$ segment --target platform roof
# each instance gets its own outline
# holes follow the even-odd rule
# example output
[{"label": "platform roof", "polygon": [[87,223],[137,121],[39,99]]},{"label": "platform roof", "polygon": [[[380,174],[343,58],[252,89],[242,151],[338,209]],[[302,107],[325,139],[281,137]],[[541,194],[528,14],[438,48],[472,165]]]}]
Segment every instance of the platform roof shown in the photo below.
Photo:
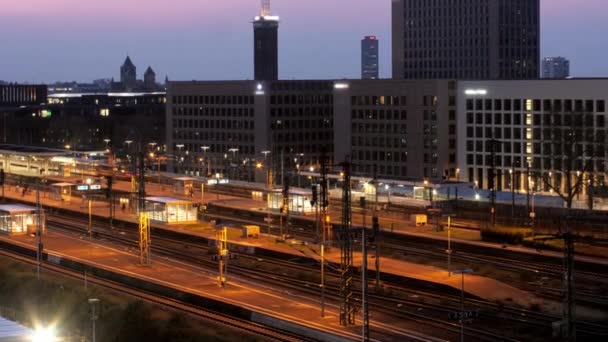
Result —
[{"label": "platform roof", "polygon": [[4,205],[0,205],[0,212],[16,213],[25,212],[31,212],[36,210],[36,208],[31,206],[29,206],[22,204],[6,204]]},{"label": "platform roof", "polygon": [[0,317],[0,341],[30,341],[32,336],[35,332],[31,329],[17,323]]},{"label": "platform roof", "polygon": [[60,182],[62,183],[55,183],[50,185],[53,186],[64,187],[69,186],[74,186],[75,184],[64,182]]},{"label": "platform roof", "polygon": [[158,203],[168,204],[175,203],[192,203],[191,201],[183,200],[175,198],[158,196],[156,197],[146,197],[146,201]]},{"label": "platform roof", "polygon": [[189,177],[176,177],[178,178],[174,178],[174,180],[183,181],[193,181],[196,179]]},{"label": "platform roof", "polygon": [[52,157],[57,156],[67,155],[71,152],[65,150],[53,149],[41,147],[28,146],[7,144],[0,144],[0,154],[24,155]]}]

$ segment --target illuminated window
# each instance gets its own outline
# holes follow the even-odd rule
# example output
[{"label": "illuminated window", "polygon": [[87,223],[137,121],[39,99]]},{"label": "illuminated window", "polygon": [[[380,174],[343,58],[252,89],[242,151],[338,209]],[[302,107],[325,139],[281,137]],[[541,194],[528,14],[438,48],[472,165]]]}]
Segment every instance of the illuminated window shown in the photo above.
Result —
[{"label": "illuminated window", "polygon": [[533,100],[531,99],[527,99],[526,102],[526,111],[532,111],[533,109]]},{"label": "illuminated window", "polygon": [[109,109],[105,108],[106,109],[101,109],[100,111],[100,115],[104,117],[108,117],[109,115]]}]

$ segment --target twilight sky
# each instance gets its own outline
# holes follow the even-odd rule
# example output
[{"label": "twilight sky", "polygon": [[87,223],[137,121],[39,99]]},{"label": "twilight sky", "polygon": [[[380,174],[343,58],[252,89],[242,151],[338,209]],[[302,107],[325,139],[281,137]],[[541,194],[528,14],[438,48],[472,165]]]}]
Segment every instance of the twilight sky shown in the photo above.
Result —
[{"label": "twilight sky", "polygon": [[[138,79],[150,64],[157,73],[157,79],[162,81],[167,73],[172,80],[252,79],[252,29],[250,21],[259,11],[260,0],[0,0],[1,9],[0,16],[0,80],[27,82],[50,82],[58,80],[90,81],[97,78],[119,77],[119,67],[128,52],[138,69]],[[273,14],[281,16],[280,39],[280,75],[282,79],[303,78],[357,78],[360,74],[360,39],[365,35],[377,35],[381,41],[381,77],[390,77],[390,0],[272,0]],[[606,18],[608,0],[542,0],[542,56],[562,55],[570,58],[573,76],[608,76],[608,65],[605,61],[608,54],[608,22]]]}]

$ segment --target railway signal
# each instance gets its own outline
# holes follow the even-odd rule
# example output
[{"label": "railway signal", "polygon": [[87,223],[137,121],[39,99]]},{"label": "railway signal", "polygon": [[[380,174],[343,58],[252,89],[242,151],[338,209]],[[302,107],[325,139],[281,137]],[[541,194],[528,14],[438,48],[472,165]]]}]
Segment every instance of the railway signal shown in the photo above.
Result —
[{"label": "railway signal", "polygon": [[227,229],[225,226],[216,230],[216,237],[218,253],[217,255],[213,257],[215,261],[219,261],[218,268],[218,276],[217,278],[219,287],[224,288],[226,287],[227,279],[226,277],[227,273],[228,260],[231,259],[229,251],[227,245]]}]

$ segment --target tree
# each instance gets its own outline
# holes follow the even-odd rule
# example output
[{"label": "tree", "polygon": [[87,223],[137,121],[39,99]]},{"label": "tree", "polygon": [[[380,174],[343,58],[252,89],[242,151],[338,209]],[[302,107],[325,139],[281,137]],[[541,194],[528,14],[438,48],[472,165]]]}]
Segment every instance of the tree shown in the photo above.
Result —
[{"label": "tree", "polygon": [[[552,157],[552,165],[545,165],[545,169],[551,168],[555,171],[543,173],[541,177],[543,184],[559,196],[564,202],[568,210],[572,209],[574,200],[583,193],[585,187],[589,196],[589,208],[592,209],[592,188],[598,183],[603,183],[604,178],[597,173],[603,172],[604,166],[595,162],[599,159],[603,161],[605,152],[605,134],[595,130],[595,121],[593,115],[589,113],[580,112],[576,113],[565,113],[562,120],[562,113],[555,113],[551,115],[551,125],[543,130],[543,155]],[[538,164],[533,166],[538,169]]]}]

